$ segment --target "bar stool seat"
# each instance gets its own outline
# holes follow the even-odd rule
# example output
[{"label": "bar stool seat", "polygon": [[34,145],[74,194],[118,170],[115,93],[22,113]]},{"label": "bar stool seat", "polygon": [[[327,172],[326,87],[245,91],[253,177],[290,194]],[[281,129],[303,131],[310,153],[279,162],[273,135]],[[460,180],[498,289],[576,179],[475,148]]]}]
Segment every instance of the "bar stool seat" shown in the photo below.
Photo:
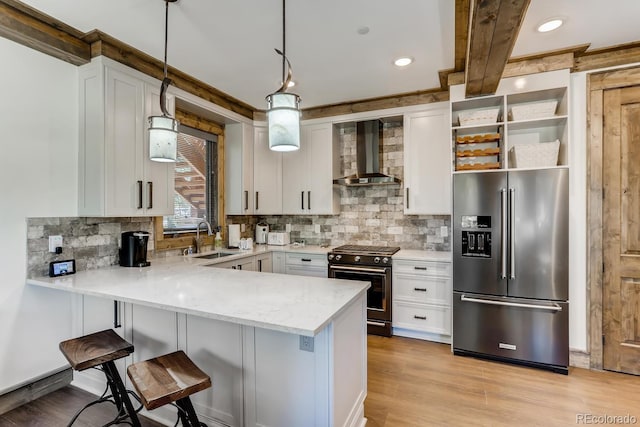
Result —
[{"label": "bar stool seat", "polygon": [[203,425],[198,420],[189,397],[192,394],[211,387],[210,377],[196,366],[182,350],[130,365],[127,369],[127,373],[139,395],[146,409],[151,410],[174,402],[178,408],[178,414],[184,426],[198,426]]},{"label": "bar stool seat", "polygon": [[[133,345],[123,339],[112,330],[108,329],[80,337],[67,340],[59,344],[60,350],[74,370],[81,371],[91,368],[97,368],[103,371],[107,379],[107,388],[100,398],[86,405],[76,413],[68,425],[71,426],[83,411],[93,405],[107,401],[116,405],[118,412],[115,419],[105,425],[110,425],[125,422],[137,427],[141,425],[137,417],[137,413],[141,408],[135,410],[129,398],[130,391],[127,391],[115,365],[114,361],[127,356],[134,351]],[[111,390],[111,395],[107,396],[107,390]]]}]

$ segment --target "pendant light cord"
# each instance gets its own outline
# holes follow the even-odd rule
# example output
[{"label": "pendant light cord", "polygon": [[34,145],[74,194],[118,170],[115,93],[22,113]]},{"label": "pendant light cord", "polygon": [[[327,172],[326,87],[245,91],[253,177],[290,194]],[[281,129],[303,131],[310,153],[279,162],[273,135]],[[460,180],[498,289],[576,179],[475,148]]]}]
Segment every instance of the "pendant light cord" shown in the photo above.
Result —
[{"label": "pendant light cord", "polygon": [[167,55],[168,33],[168,19],[169,1],[165,0],[165,6],[166,4],[165,13],[165,29],[164,50],[164,76],[166,79],[167,75]]},{"label": "pendant light cord", "polygon": [[282,81],[285,82],[286,78],[285,66],[286,58],[286,28],[285,24],[286,14],[286,0],[282,0],[282,10],[283,14],[282,19],[282,35],[283,33],[282,42],[283,49],[282,51],[283,55],[282,62]]}]

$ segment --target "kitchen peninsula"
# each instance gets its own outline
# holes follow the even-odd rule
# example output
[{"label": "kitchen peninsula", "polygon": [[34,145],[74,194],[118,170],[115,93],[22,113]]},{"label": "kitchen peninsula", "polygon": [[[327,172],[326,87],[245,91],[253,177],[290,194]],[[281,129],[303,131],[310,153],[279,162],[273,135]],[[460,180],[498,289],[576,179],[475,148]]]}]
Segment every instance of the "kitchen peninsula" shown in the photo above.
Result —
[{"label": "kitchen peninsula", "polygon": [[[119,367],[178,349],[184,350],[198,366],[211,376],[214,387],[191,397],[197,412],[208,425],[260,426],[363,426],[365,422],[363,404],[366,394],[366,293],[369,283],[363,282],[212,268],[211,261],[189,257],[176,257],[153,261],[150,267],[140,268],[111,267],[81,272],[67,277],[28,279],[29,284],[77,294],[74,325],[76,336],[116,326],[115,330],[134,345],[135,352]],[[103,392],[99,376],[87,371],[74,374],[74,384],[97,393]],[[171,409],[161,408],[146,415],[166,423],[174,424],[175,416]]]}]

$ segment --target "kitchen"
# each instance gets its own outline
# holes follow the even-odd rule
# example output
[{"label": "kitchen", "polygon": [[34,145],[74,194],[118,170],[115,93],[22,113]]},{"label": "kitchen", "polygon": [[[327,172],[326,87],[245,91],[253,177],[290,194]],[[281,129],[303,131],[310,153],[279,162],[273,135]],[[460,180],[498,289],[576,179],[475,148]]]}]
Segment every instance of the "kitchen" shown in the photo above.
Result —
[{"label": "kitchen", "polygon": [[[26,229],[24,218],[76,216],[78,174],[76,160],[78,150],[76,86],[75,66],[41,55],[3,39],[3,54],[7,55],[7,63],[13,58],[21,58],[20,63],[13,68],[2,70],[6,74],[3,80],[10,83],[3,90],[13,102],[5,117],[12,117],[10,140],[24,142],[7,150],[20,160],[8,163],[3,170],[3,194],[15,201],[15,209],[5,211],[3,257],[8,274],[7,281],[10,285],[3,290],[3,324],[13,326],[3,337],[2,347],[6,352],[3,356],[2,389],[6,389],[53,369],[49,349],[56,349],[58,342],[70,335],[68,331],[70,304],[68,299],[54,293],[45,294],[46,305],[41,304],[42,295],[24,285],[24,271],[26,248]],[[587,259],[579,255],[586,252],[585,220],[584,213],[575,212],[576,218],[572,218],[576,233],[571,241],[581,245],[582,249],[572,252],[571,295],[572,308],[571,319],[570,348],[577,351],[577,356],[586,356],[594,339],[593,330],[588,328],[589,311],[587,302],[590,297],[586,279]],[[586,199],[586,107],[574,107],[571,111],[575,118],[571,124],[572,143],[568,146],[572,153],[571,170],[578,178],[569,198],[576,203],[586,205]],[[405,243],[418,242],[420,249],[447,250],[447,238],[440,235],[442,226],[451,226],[446,218],[406,217],[405,222],[421,221],[413,238],[407,238]],[[588,77],[586,71],[571,74],[573,103],[583,106],[587,104],[587,92],[575,88],[585,87]],[[308,224],[297,224],[294,219],[285,219],[281,226],[291,223],[308,242],[313,232],[314,219],[298,219]],[[402,212],[401,195],[391,195],[393,208]],[[34,126],[33,117],[49,117],[49,121],[41,126]],[[34,351],[33,342],[24,337],[32,337],[39,341],[38,350]],[[369,203],[356,198],[357,204],[363,203],[362,211],[366,212]],[[33,92],[25,93],[20,88],[28,85]],[[24,164],[32,165],[28,173],[24,173]],[[396,231],[398,237],[405,234],[404,228]],[[46,80],[42,74],[45,69],[50,80]],[[352,221],[360,213],[350,213]],[[20,177],[20,185],[16,187],[16,177]],[[627,64],[638,62],[631,57]],[[378,198],[374,193],[364,197]],[[351,199],[344,204],[354,205]],[[341,224],[322,224],[335,227]],[[29,363],[16,363],[19,359]],[[359,189],[353,191],[364,192],[368,190]],[[40,315],[46,322],[38,321]]]}]

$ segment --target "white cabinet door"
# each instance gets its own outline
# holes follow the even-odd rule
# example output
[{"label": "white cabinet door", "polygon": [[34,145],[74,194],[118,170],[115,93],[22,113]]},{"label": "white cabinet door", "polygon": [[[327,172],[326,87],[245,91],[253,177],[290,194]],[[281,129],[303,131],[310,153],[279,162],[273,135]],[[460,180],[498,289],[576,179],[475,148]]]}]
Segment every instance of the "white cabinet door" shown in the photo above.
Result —
[{"label": "white cabinet door", "polygon": [[255,256],[247,256],[247,257],[214,264],[213,267],[217,268],[238,269],[236,270],[255,271]]},{"label": "white cabinet door", "polygon": [[306,204],[309,187],[310,176],[312,172],[310,169],[311,165],[310,154],[312,150],[311,143],[306,137],[304,126],[301,130],[301,140],[299,150],[284,153],[282,159],[282,204],[283,214],[304,214],[309,213]]},{"label": "white cabinet door", "polygon": [[[144,136],[142,161],[143,165],[144,179],[144,209],[146,215],[151,216],[173,215],[174,211],[175,175],[175,163],[165,162],[157,162],[149,160],[149,144],[148,117],[154,115],[161,115],[160,102],[160,85],[145,84],[145,109],[143,134]],[[170,114],[174,114],[175,110],[175,98],[167,93],[167,110]]]},{"label": "white cabinet door", "polygon": [[448,104],[440,103],[437,107],[431,110],[417,113],[405,114],[404,119],[404,184],[405,188],[404,214],[451,214],[451,153],[449,131],[449,115]]},{"label": "white cabinet door", "polygon": [[273,262],[271,253],[255,255],[255,270],[259,272],[273,272]]},{"label": "white cabinet door", "polygon": [[[151,162],[148,158],[148,143],[147,116],[159,113],[159,94],[160,82],[151,84],[152,80],[138,72],[106,58],[98,58],[79,69],[80,123],[78,179],[78,214],[84,216],[153,216],[173,213],[174,165]],[[169,97],[168,111],[173,112],[174,108],[173,98]]]},{"label": "white cabinet door", "polygon": [[282,153],[270,150],[268,142],[268,129],[265,127],[256,127],[254,134],[254,213],[263,215],[268,214],[282,214]]},{"label": "white cabinet door", "polygon": [[[203,422],[210,426],[215,425],[242,426],[243,400],[242,327],[236,324],[187,315],[186,320],[186,346],[185,351],[192,361],[212,379],[213,386],[207,389],[194,394],[190,397],[196,411]],[[212,422],[217,419],[220,423]]]},{"label": "white cabinet door", "polygon": [[272,255],[272,269],[274,273],[276,273],[285,274],[286,270],[286,263],[285,252],[273,252]]},{"label": "white cabinet door", "polygon": [[333,176],[339,173],[339,153],[333,139],[332,123],[323,123],[322,124],[308,125],[301,126],[301,145],[299,150],[283,154],[282,178],[283,186],[283,214],[333,214],[339,211],[339,188],[333,185]]},{"label": "white cabinet door", "polygon": [[144,206],[143,193],[144,189],[143,160],[144,82],[121,71],[105,67],[105,109],[104,114],[105,138],[104,145],[106,158],[105,163],[104,189],[106,198],[104,214],[110,216],[123,216],[140,214],[144,213]]},{"label": "white cabinet door", "polygon": [[227,215],[246,215],[253,214],[254,207],[253,186],[253,157],[254,131],[252,125],[244,123],[226,125],[224,142],[225,146],[225,207]]}]

